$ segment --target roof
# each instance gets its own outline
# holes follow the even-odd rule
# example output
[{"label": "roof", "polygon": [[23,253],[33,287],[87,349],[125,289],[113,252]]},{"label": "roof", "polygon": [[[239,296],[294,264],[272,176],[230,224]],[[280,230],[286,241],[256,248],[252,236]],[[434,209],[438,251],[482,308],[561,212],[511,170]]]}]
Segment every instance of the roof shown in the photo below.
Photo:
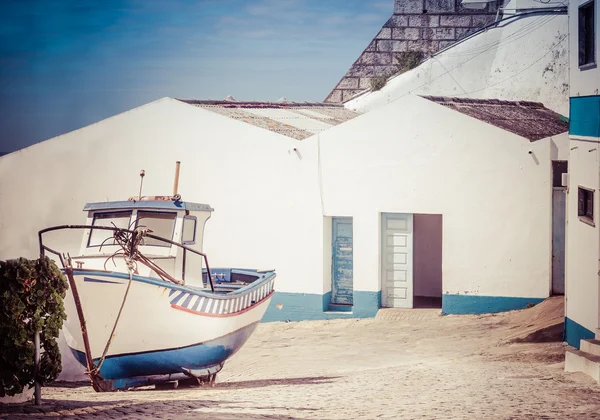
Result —
[{"label": "roof", "polygon": [[306,102],[300,103],[288,101],[284,98],[276,102],[241,102],[231,98],[219,101],[211,100],[178,99],[179,101],[211,111],[261,128],[299,140],[305,139],[313,135],[361,115],[338,104],[310,103]]},{"label": "roof", "polygon": [[475,99],[434,96],[421,96],[424,98],[505,130],[534,141],[569,131],[569,125],[566,118],[537,102],[521,101],[508,101],[493,99]]},{"label": "roof", "polygon": [[87,203],[84,207],[84,211],[134,209],[150,209],[173,210],[206,211],[214,211],[209,205],[197,203],[179,201],[163,200],[128,200],[126,201],[98,202],[92,203]]}]

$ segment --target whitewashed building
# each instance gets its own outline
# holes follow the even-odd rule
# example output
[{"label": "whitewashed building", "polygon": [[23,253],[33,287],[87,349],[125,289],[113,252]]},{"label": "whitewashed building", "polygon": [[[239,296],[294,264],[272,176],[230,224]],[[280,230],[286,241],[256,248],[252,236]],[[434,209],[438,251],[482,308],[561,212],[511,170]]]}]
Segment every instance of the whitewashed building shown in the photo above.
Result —
[{"label": "whitewashed building", "polygon": [[[506,78],[513,78],[510,92],[517,92],[518,85],[529,87],[524,98],[488,91],[477,100],[440,89],[416,90],[394,80],[420,78],[433,84],[438,67],[425,63],[391,81],[384,89],[356,98],[369,106],[313,104],[181,100],[164,98],[0,158],[0,259],[37,256],[37,231],[51,225],[83,223],[83,206],[89,202],[123,200],[138,193],[140,169],[145,169],[144,195],[165,195],[172,190],[174,163],[181,161],[179,191],[184,200],[208,204],[215,210],[205,227],[204,248],[212,267],[274,268],[277,272],[274,298],[263,320],[276,321],[375,316],[381,307],[439,306],[445,314],[487,313],[523,308],[564,290],[564,189],[560,180],[569,154],[568,125],[558,95],[545,85],[563,81],[560,55],[547,61],[557,70],[520,79],[521,67],[501,66]],[[546,31],[525,37],[505,32],[517,22],[479,33],[457,45],[456,57],[478,48],[489,53],[494,37],[521,40],[522,54],[512,46],[512,61],[524,60],[536,46],[548,44]],[[76,251],[81,238],[60,237],[61,250],[68,244]],[[495,69],[499,52],[479,62],[486,69]],[[451,47],[445,51],[441,60],[454,60]],[[544,22],[528,20],[535,29]],[[473,79],[486,84],[485,77]],[[454,75],[458,85],[466,86]]]},{"label": "whitewashed building", "polygon": [[572,0],[569,5],[570,61],[570,154],[569,158],[568,193],[566,312],[565,329],[566,341],[572,346],[583,351],[567,352],[566,370],[584,370],[600,381],[600,365],[588,357],[589,353],[597,355],[600,348],[588,340],[595,338],[600,330],[600,291],[599,280],[600,242],[598,193],[600,186],[600,154],[598,148],[600,141],[600,67],[598,69],[600,40],[600,5],[597,0]]},{"label": "whitewashed building", "polygon": [[[495,312],[525,307],[529,303],[536,303],[552,294],[553,214],[553,162],[566,160],[567,152],[566,123],[556,114],[536,104],[486,100],[464,100],[453,98],[408,96],[325,132],[307,142],[317,142],[321,159],[321,190],[325,220],[343,218],[353,226],[353,248],[352,261],[355,290],[365,291],[361,294],[354,293],[356,309],[375,314],[374,302],[380,299],[383,307],[414,307],[425,298],[441,298],[443,312],[449,314]],[[563,278],[559,268],[555,281],[555,291],[561,293]],[[329,270],[326,265],[323,291],[327,292]],[[558,225],[557,238],[565,235]],[[565,199],[554,204],[559,210]],[[556,254],[565,253],[558,244]]]},{"label": "whitewashed building", "polygon": [[[206,225],[205,248],[212,266],[274,267],[277,271],[277,292],[264,320],[292,320],[374,316],[380,307],[443,306],[444,313],[483,313],[519,308],[546,298],[552,291],[553,162],[566,161],[567,123],[557,114],[536,103],[409,96],[360,116],[337,105],[274,105],[163,99],[0,158],[0,196],[11,198],[0,200],[0,257],[36,256],[37,231],[52,224],[82,223],[84,203],[123,199],[137,193],[139,169],[147,171],[143,187],[149,195],[170,191],[174,161],[182,161],[180,191],[186,200],[209,204],[216,210]],[[37,206],[23,208],[18,202],[37,202]],[[554,276],[557,290],[563,276]]]},{"label": "whitewashed building", "polygon": [[[276,268],[278,273],[276,290],[280,292],[313,293],[321,283],[323,248],[318,245],[323,233],[315,156],[303,156],[297,149],[303,139],[358,115],[338,105],[312,106],[308,104],[295,105],[254,103],[250,106],[222,101],[218,107],[209,102],[185,102],[169,98],[164,98],[75,131],[48,140],[0,158],[0,259],[23,257],[36,258],[38,254],[37,231],[52,225],[84,223],[86,219],[85,203],[128,199],[139,192],[139,171],[145,169],[143,195],[163,195],[172,193],[175,162],[181,161],[179,192],[184,200],[208,204],[215,209],[205,227],[204,245],[211,267]],[[81,365],[71,356],[65,342],[61,340],[63,356],[63,379],[81,379]],[[77,255],[80,238],[76,233],[48,239],[51,245]],[[22,206],[23,199],[36,205]]]}]

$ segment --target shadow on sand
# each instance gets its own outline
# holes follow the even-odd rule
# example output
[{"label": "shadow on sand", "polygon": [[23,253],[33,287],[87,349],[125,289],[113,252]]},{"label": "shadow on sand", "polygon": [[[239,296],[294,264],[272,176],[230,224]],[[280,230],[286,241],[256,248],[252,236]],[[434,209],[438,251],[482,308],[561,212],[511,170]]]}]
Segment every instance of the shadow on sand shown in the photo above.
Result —
[{"label": "shadow on sand", "polygon": [[217,382],[213,387],[207,384],[201,385],[187,383],[181,384],[176,388],[170,388],[158,389],[152,386],[133,388],[125,392],[176,392],[180,390],[207,389],[246,389],[267,387],[274,386],[305,385],[319,385],[333,383],[338,377],[332,377],[320,376],[318,377],[284,378],[278,379],[251,380],[243,381],[237,381]]},{"label": "shadow on sand", "polygon": [[543,328],[537,330],[531,333],[524,337],[511,340],[512,343],[540,343],[561,342],[563,341],[564,323],[560,322],[553,325]]},{"label": "shadow on sand", "polygon": [[319,385],[333,383],[335,378],[336,379],[340,377],[331,377],[321,376],[319,377],[310,377],[294,378],[276,379],[254,380],[231,382],[216,383],[216,388],[225,389],[233,389],[256,388],[272,386],[303,385]]},{"label": "shadow on sand", "polygon": [[87,387],[91,387],[91,385],[89,381],[76,381],[72,382],[62,381],[54,381],[44,386],[44,387],[49,388],[64,388],[73,389]]}]

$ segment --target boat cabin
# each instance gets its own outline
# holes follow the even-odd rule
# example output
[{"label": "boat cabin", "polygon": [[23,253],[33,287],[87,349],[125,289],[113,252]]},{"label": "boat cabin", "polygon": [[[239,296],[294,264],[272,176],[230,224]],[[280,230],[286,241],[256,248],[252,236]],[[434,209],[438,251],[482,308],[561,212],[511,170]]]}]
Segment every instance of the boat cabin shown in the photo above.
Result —
[{"label": "boat cabin", "polygon": [[[174,200],[170,197],[158,196],[122,201],[87,203],[83,210],[87,212],[86,226],[114,227],[129,230],[148,229],[149,233],[188,247],[201,253],[205,224],[214,209],[208,205]],[[203,259],[199,255],[184,251],[181,247],[149,237],[144,237],[138,248],[142,254],[174,278],[183,280],[186,285],[205,287],[202,277]],[[114,239],[114,230],[92,229],[84,229],[79,256],[73,258],[74,266],[80,269],[119,271],[126,269],[124,258],[110,258],[123,249]],[[137,264],[138,274],[151,277],[159,277],[155,272],[142,264]]]}]

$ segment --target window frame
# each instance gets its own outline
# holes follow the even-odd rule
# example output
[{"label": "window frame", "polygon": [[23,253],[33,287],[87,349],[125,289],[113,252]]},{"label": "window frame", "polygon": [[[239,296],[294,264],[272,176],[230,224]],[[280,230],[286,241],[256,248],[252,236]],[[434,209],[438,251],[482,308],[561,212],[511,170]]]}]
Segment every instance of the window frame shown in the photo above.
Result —
[{"label": "window frame", "polygon": [[[577,57],[579,70],[584,71],[589,69],[596,68],[597,64],[596,55],[597,55],[596,32],[598,29],[596,26],[596,0],[590,0],[583,3],[578,6],[577,23],[577,47],[578,55]],[[581,27],[582,17],[582,11],[587,8],[591,8],[592,22],[592,31],[593,31],[591,39],[593,44],[593,49],[591,61],[581,64],[582,56],[581,51],[582,43],[586,40],[582,38],[582,32],[583,28]],[[585,44],[584,49],[585,51]]]},{"label": "window frame", "polygon": [[[140,219],[140,213],[164,214],[173,215],[175,216],[173,220],[173,225],[170,237],[164,237],[172,241],[173,241],[175,231],[177,223],[177,212],[161,211],[156,211],[145,209],[140,209],[136,212],[135,227],[136,229],[139,225]],[[140,246],[149,246],[163,248],[169,248],[173,245],[161,241],[161,244],[148,244],[144,243],[144,244]]]},{"label": "window frame", "polygon": [[[91,225],[93,226],[98,218],[97,216],[102,215],[107,215],[114,214],[112,215],[121,214],[127,214],[129,215],[126,229],[129,229],[133,212],[132,210],[111,210],[107,211],[94,212]],[[89,248],[97,248],[109,246],[115,246],[118,244],[112,243],[107,243],[95,245],[91,245],[91,241],[93,234],[94,229],[92,226],[88,235],[86,247]]]},{"label": "window frame", "polygon": [[[181,244],[184,245],[193,245],[196,243],[197,223],[197,217],[195,216],[189,215],[185,215],[183,218],[181,232]],[[192,220],[193,222],[193,237],[191,241],[186,241],[184,240],[186,220]]]},{"label": "window frame", "polygon": [[[594,200],[595,190],[578,185],[578,206],[577,212],[579,220],[582,222],[595,227],[594,218],[594,207],[595,205]],[[587,204],[589,203],[589,195],[591,195],[591,210]],[[580,204],[583,200],[584,208],[582,209]],[[590,216],[590,209],[592,214]]]}]

